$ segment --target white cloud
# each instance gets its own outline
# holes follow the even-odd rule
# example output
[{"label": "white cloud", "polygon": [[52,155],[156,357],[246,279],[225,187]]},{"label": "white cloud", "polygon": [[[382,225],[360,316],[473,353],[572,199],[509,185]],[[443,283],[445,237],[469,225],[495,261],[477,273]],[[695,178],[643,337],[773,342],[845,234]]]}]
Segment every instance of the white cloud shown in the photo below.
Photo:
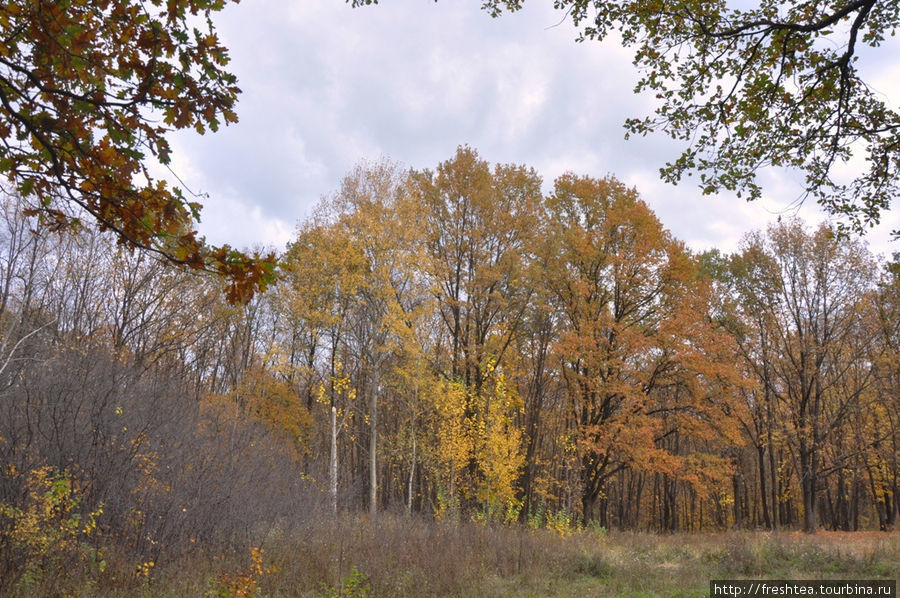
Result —
[{"label": "white cloud", "polygon": [[[208,193],[201,231],[216,243],[283,245],[298,220],[306,216],[320,197],[333,192],[356,162],[385,155],[410,167],[425,168],[451,157],[458,145],[468,143],[489,161],[525,163],[544,175],[546,188],[564,171],[601,176],[611,173],[637,188],[666,226],[696,249],[714,246],[733,250],[743,232],[764,226],[797,196],[797,188],[779,173],[767,175],[765,200],[751,205],[732,196],[702,197],[690,178],[677,188],[660,182],[656,169],[677,156],[680,146],[660,135],[625,141],[622,125],[626,117],[650,114],[653,100],[631,93],[637,78],[629,52],[615,41],[575,43],[575,29],[554,10],[551,2],[529,3],[522,11],[493,20],[473,2],[387,3],[355,10],[338,0],[257,0],[230,6],[215,20],[223,41],[229,48],[243,92],[238,108],[241,122],[212,136],[178,135],[175,141],[175,168],[190,187]],[[886,60],[877,73],[877,84],[893,91],[896,66]]]},{"label": "white cloud", "polygon": [[247,202],[232,194],[225,192],[216,197],[216,210],[203,210],[203,217],[200,227],[200,231],[210,243],[217,245],[226,244],[243,248],[266,248],[283,250],[291,239],[293,227],[283,219],[265,214],[259,206]]}]

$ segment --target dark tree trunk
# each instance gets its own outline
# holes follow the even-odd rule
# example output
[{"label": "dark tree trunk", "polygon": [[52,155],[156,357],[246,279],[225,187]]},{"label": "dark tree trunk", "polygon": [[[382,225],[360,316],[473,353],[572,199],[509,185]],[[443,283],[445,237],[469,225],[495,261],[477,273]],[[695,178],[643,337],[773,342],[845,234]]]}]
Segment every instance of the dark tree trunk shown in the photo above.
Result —
[{"label": "dark tree trunk", "polygon": [[808,450],[804,450],[801,446],[801,483],[803,507],[803,531],[807,533],[815,533],[818,527],[817,510],[817,493],[818,489],[817,468],[817,460],[815,452]]},{"label": "dark tree trunk", "polygon": [[760,487],[761,507],[762,512],[766,529],[773,529],[767,502],[767,494],[765,468],[765,447],[760,443],[757,447],[758,466]]}]

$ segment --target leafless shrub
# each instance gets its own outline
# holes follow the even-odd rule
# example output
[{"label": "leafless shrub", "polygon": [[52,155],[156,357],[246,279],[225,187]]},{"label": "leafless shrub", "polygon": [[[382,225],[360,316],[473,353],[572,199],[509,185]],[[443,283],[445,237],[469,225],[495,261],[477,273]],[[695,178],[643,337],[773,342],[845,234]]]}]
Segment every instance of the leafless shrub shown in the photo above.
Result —
[{"label": "leafless shrub", "polygon": [[4,417],[0,419],[0,456],[6,468],[0,479],[0,501],[14,503],[21,499],[23,473],[45,465],[73,474],[85,492],[84,509],[105,506],[101,525],[105,532],[139,556],[151,559],[174,558],[190,547],[229,544],[234,538],[244,542],[287,518],[296,518],[314,503],[317,492],[304,484],[299,468],[284,453],[282,446],[263,425],[251,421],[237,411],[192,400],[180,382],[162,372],[140,368],[129,362],[128,356],[97,344],[47,346],[17,372],[14,380],[0,397]]}]

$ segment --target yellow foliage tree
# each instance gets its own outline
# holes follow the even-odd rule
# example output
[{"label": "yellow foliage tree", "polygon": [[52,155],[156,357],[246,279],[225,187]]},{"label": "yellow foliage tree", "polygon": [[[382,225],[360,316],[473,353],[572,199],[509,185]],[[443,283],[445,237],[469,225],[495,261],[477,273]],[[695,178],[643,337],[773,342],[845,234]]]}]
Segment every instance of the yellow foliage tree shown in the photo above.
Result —
[{"label": "yellow foliage tree", "polygon": [[288,382],[274,377],[261,366],[252,366],[245,374],[239,385],[232,393],[236,401],[255,419],[266,425],[278,436],[286,440],[293,451],[293,458],[299,460],[308,450],[309,437],[312,425],[312,419],[308,409],[302,404],[302,399]]}]

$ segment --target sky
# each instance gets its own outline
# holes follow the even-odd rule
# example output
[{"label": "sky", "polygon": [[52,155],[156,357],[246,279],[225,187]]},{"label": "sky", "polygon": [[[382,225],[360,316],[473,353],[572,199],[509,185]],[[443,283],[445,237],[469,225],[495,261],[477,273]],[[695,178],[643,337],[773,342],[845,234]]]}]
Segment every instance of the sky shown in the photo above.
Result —
[{"label": "sky", "polygon": [[[283,249],[320,199],[338,190],[343,177],[360,161],[390,159],[405,168],[432,168],[452,157],[459,145],[468,144],[490,163],[515,163],[535,167],[548,191],[557,176],[567,171],[599,177],[610,174],[636,188],[667,229],[696,251],[716,247],[727,252],[736,250],[741,236],[782,216],[795,214],[799,173],[768,173],[763,180],[764,198],[752,204],[731,195],[701,196],[693,177],[674,187],[659,180],[658,169],[679,154],[680,145],[659,135],[624,140],[624,119],[652,114],[652,100],[631,93],[639,74],[631,63],[631,52],[612,40],[576,43],[577,30],[546,0],[528,2],[523,10],[493,20],[475,0],[383,0],[381,5],[353,9],[341,0],[245,0],[213,16],[218,33],[231,54],[230,70],[240,79],[239,123],[204,136],[180,131],[173,139],[173,170],[192,192],[204,194],[200,231],[212,243],[246,248],[264,246]],[[892,99],[900,99],[900,66],[890,59],[896,45],[881,48],[866,64],[868,80]],[[900,243],[889,241],[890,231],[900,229],[900,215],[895,207],[866,238],[874,252],[885,255],[900,250]],[[813,202],[805,202],[798,215],[813,224],[824,218]]]}]

